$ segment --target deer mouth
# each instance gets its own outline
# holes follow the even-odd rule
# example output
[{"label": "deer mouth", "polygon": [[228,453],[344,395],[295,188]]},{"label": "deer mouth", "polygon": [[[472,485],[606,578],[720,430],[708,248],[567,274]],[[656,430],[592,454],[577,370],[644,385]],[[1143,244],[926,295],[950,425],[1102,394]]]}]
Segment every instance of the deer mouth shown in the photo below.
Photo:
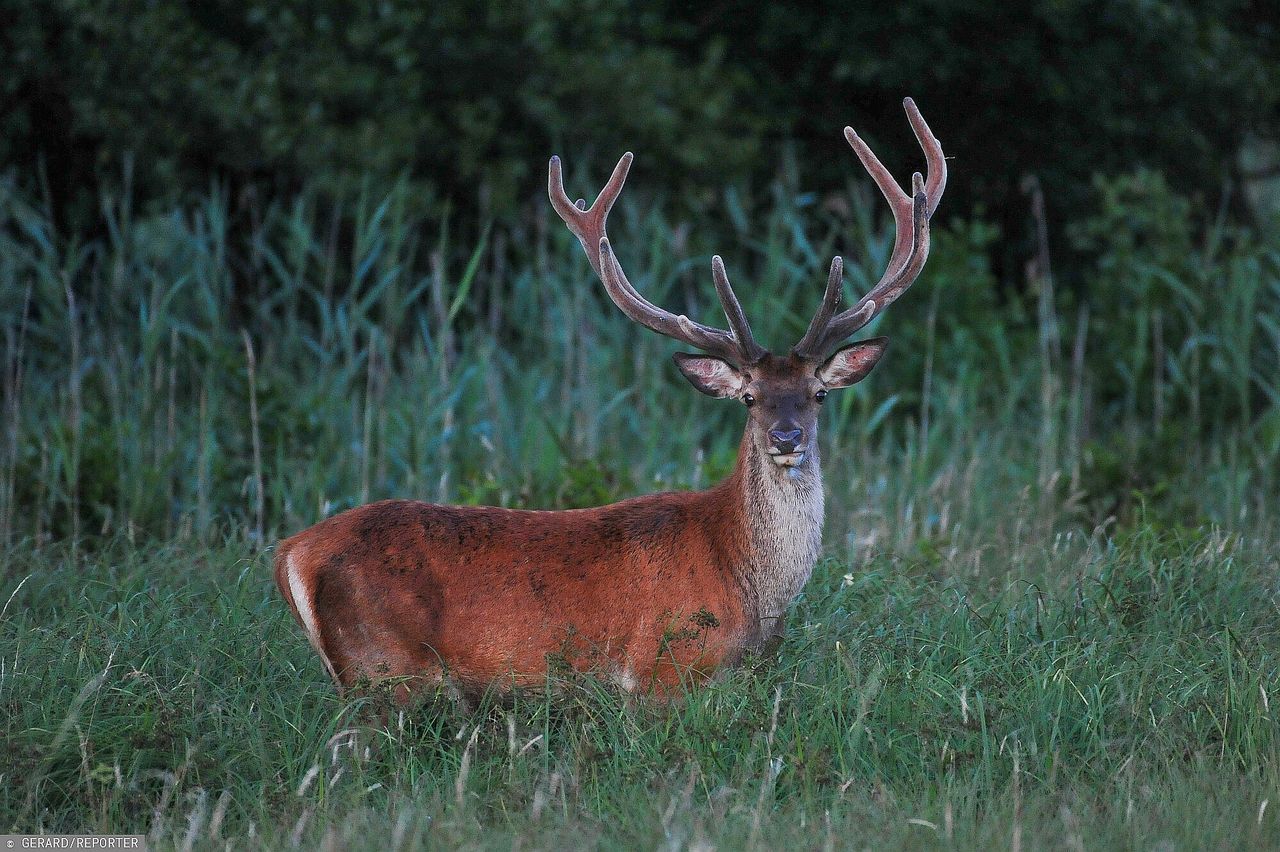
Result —
[{"label": "deer mouth", "polygon": [[770,448],[768,451],[769,456],[776,465],[786,468],[793,468],[798,466],[804,462],[807,453],[803,447],[790,452],[783,452],[776,448]]}]

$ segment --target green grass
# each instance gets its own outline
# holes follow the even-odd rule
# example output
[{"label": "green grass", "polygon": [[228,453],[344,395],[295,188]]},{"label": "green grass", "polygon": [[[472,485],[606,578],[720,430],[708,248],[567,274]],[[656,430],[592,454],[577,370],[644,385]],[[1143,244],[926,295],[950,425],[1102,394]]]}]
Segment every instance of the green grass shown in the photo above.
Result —
[{"label": "green grass", "polygon": [[1280,690],[1280,637],[1276,630],[1276,538],[1146,526],[1111,537],[1057,536],[1023,543],[1041,567],[1027,573],[1006,571],[1007,549],[877,554],[854,567],[826,559],[794,609],[782,651],[672,705],[633,704],[590,680],[562,682],[555,697],[528,695],[466,713],[443,701],[393,719],[385,731],[371,727],[372,707],[339,700],[274,591],[265,558],[246,547],[113,547],[85,561],[31,555],[18,570],[30,572],[1,622],[4,766],[0,814],[12,830],[149,833],[159,845],[241,846],[335,843],[337,848],[476,846],[596,844],[619,849],[692,844],[982,848],[1007,846],[1018,831],[1026,847],[1263,848],[1280,844],[1280,818],[1262,803],[1280,801],[1273,699]]},{"label": "green grass", "polygon": [[[384,496],[536,507],[591,505],[641,492],[708,485],[731,467],[743,414],[686,388],[667,361],[672,345],[634,327],[606,302],[568,235],[531,220],[471,224],[481,237],[459,249],[444,221],[414,217],[402,190],[361,200],[336,232],[311,198],[235,213],[225,197],[145,217],[105,198],[102,238],[59,236],[39,210],[0,184],[0,830],[145,832],[159,848],[664,847],[1263,848],[1280,846],[1276,727],[1270,704],[1280,688],[1280,396],[1280,249],[1263,235],[1215,230],[1197,242],[1177,217],[1147,221],[1169,190],[1148,175],[1118,183],[1086,233],[1096,254],[1090,299],[1061,294],[1046,275],[999,301],[984,250],[998,235],[980,222],[941,222],[929,271],[869,333],[889,333],[893,346],[872,379],[827,404],[820,429],[828,496],[824,559],[791,613],[782,649],[669,706],[630,701],[588,678],[467,711],[441,701],[377,724],[378,702],[337,697],[269,580],[273,541],[341,508]],[[854,290],[876,275],[890,245],[859,188],[848,213],[782,185],[769,201],[726,194],[718,243],[760,338],[780,347],[798,337],[818,299],[829,253],[845,251]],[[639,203],[615,215],[614,229],[636,286],[664,304],[712,320],[705,246]]]}]

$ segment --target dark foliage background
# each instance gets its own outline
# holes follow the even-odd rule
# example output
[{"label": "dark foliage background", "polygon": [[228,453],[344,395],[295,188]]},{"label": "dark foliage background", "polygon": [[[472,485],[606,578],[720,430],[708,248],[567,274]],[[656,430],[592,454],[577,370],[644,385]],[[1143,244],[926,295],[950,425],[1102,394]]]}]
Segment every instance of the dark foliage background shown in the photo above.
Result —
[{"label": "dark foliage background", "polygon": [[[438,500],[588,504],[642,489],[625,482],[567,499],[557,477],[580,475],[582,459],[648,476],[627,439],[651,434],[650,413],[620,424],[606,387],[669,405],[668,345],[631,327],[588,279],[576,246],[547,207],[544,170],[549,153],[565,155],[570,192],[592,192],[624,149],[639,157],[611,229],[637,284],[663,304],[714,322],[706,272],[709,254],[723,252],[758,332],[775,348],[797,339],[811,315],[831,254],[845,254],[847,289],[861,293],[882,269],[888,216],[839,130],[854,124],[902,182],[923,163],[900,103],[914,96],[951,158],[952,176],[938,219],[927,284],[894,309],[895,353],[864,392],[887,407],[855,412],[868,431],[1000,422],[1041,449],[1061,438],[1066,458],[1036,457],[1038,481],[1048,490],[1058,462],[1095,522],[1160,490],[1182,519],[1198,517],[1171,482],[1223,467],[1221,440],[1249,447],[1256,479],[1232,484],[1232,500],[1264,491],[1280,449],[1280,241],[1275,230],[1280,109],[1280,8],[1247,0],[1056,0],[1049,2],[908,1],[887,5],[562,1],[529,4],[400,0],[177,3],[170,0],[0,0],[0,397],[7,425],[0,540],[18,515],[34,518],[35,537],[111,527],[211,530],[220,516],[244,518],[247,477],[261,500],[255,526],[297,526],[338,499],[420,491],[425,470]],[[263,435],[237,414],[250,403],[245,332],[258,346]],[[545,406],[554,386],[562,408],[537,438],[524,412]],[[689,430],[686,453],[654,448],[649,465],[665,474],[669,459],[690,457],[706,435]],[[290,485],[258,468],[284,469],[309,452],[318,462]],[[732,413],[719,412],[708,428],[732,455]],[[328,462],[361,447],[345,474]],[[493,458],[459,449],[483,437]],[[388,415],[400,381],[404,411]]]},{"label": "dark foliage background", "polygon": [[38,0],[5,0],[0,17],[0,154],[32,188],[42,179],[57,220],[68,226],[94,218],[100,183],[117,179],[126,156],[134,155],[134,191],[143,202],[204,193],[215,176],[234,191],[279,192],[314,183],[334,199],[348,197],[364,182],[410,175],[425,205],[443,199],[504,215],[537,190],[550,151],[611,161],[622,149],[636,150],[641,183],[669,189],[685,207],[702,208],[725,182],[772,179],[787,158],[809,186],[834,189],[845,183],[853,165],[838,132],[847,122],[861,127],[897,174],[918,165],[898,109],[902,95],[915,97],[953,156],[956,176],[944,211],[995,219],[1007,235],[995,259],[1002,278],[1016,271],[1029,234],[1021,183],[1033,173],[1046,189],[1052,228],[1091,211],[1093,174],[1115,175],[1143,167],[1163,172],[1177,191],[1212,206],[1226,199],[1237,217],[1250,211],[1223,186],[1242,181],[1239,152],[1248,139],[1275,139],[1280,128],[1280,12],[1262,0],[1058,0],[1054,2],[915,0],[891,4],[715,2],[630,4],[615,0],[565,0],[543,3],[293,0],[274,3]]}]

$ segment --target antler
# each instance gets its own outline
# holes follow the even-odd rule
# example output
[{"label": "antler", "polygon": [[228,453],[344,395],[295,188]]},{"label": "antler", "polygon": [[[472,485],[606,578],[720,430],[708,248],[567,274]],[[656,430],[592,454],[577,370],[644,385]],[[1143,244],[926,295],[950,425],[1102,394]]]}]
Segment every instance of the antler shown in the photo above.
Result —
[{"label": "antler", "polygon": [[604,284],[610,298],[626,316],[652,330],[700,349],[740,367],[756,363],[767,351],[755,342],[745,316],[727,277],[721,257],[712,258],[712,271],[716,290],[732,331],[717,329],[668,312],[652,304],[637,292],[625,275],[613,251],[605,229],[608,215],[624,184],[634,155],[627,151],[620,159],[608,181],[591,207],[587,208],[584,200],[572,203],[564,190],[560,158],[553,155],[549,164],[548,189],[552,205],[581,244],[593,268]]},{"label": "antler", "polygon": [[926,155],[928,179],[913,173],[911,196],[906,194],[871,150],[849,126],[844,129],[845,137],[893,209],[896,231],[894,249],[884,274],[878,283],[854,305],[841,313],[835,314],[842,292],[842,259],[838,256],[833,259],[823,300],[808,329],[793,351],[802,357],[818,359],[825,357],[836,344],[866,325],[908,289],[921,272],[929,252],[929,221],[943,194],[947,177],[946,163],[940,143],[930,130],[912,99],[905,98],[904,106],[917,138]]}]

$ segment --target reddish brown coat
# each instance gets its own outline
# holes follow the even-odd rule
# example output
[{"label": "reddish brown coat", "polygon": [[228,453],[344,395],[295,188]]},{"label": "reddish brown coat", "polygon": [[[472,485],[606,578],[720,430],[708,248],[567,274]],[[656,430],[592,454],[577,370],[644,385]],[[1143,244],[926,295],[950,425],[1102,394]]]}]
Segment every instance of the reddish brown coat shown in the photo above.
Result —
[{"label": "reddish brown coat", "polygon": [[344,512],[280,543],[275,560],[276,581],[299,623],[311,634],[291,591],[298,584],[310,595],[317,635],[310,637],[343,687],[363,678],[422,676],[435,683],[443,674],[469,694],[493,684],[536,685],[543,681],[550,661],[562,660],[576,669],[608,672],[627,688],[670,690],[682,682],[698,682],[761,640],[749,582],[741,573],[748,541],[737,506],[741,493],[737,475],[705,492],[652,494],[597,508],[565,511],[522,511],[485,507],[450,507],[411,501],[383,501]]}]

